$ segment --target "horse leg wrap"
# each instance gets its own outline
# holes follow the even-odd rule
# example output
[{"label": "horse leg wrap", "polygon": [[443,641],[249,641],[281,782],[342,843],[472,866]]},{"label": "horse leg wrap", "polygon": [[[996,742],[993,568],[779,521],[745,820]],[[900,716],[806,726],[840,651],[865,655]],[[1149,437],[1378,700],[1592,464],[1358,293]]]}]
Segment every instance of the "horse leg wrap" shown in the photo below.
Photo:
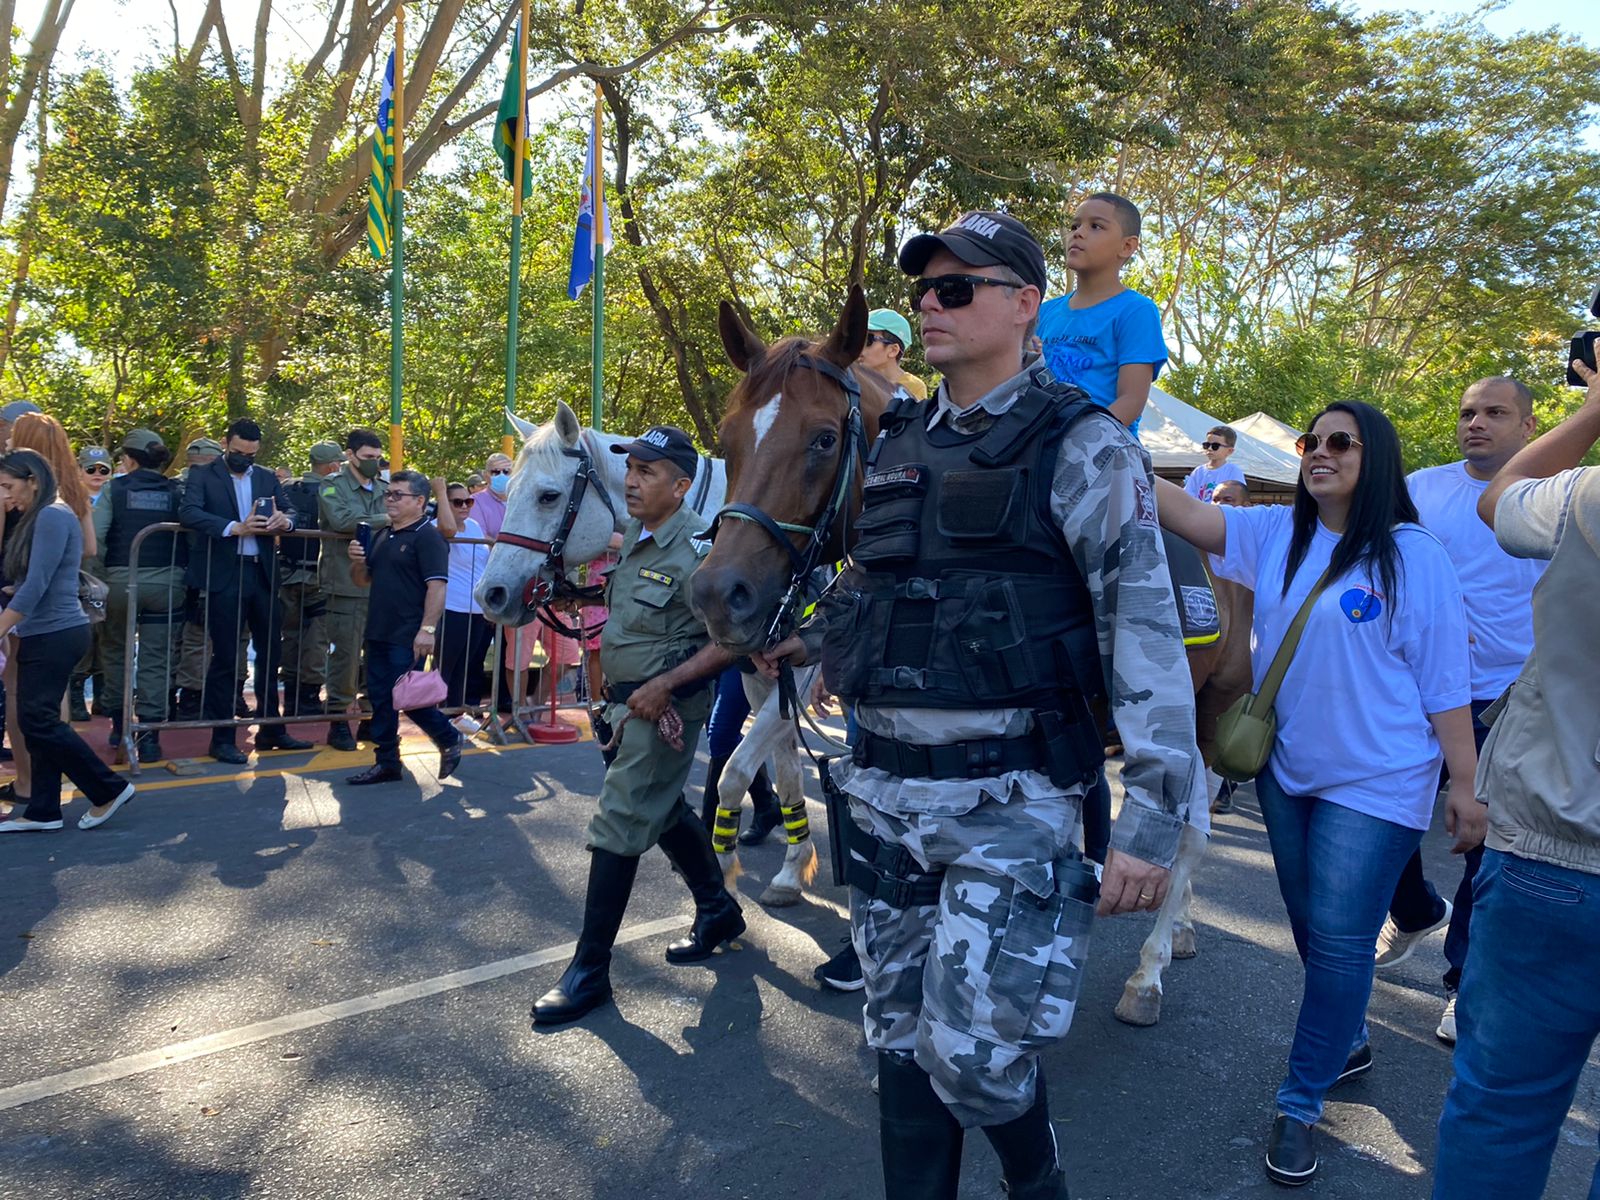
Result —
[{"label": "horse leg wrap", "polygon": [[781,804],[780,807],[787,836],[787,840],[790,845],[800,844],[810,838],[809,820],[803,798],[793,805]]},{"label": "horse leg wrap", "polygon": [[712,832],[713,849],[718,854],[726,854],[733,851],[740,824],[740,808],[724,808],[718,804]]}]

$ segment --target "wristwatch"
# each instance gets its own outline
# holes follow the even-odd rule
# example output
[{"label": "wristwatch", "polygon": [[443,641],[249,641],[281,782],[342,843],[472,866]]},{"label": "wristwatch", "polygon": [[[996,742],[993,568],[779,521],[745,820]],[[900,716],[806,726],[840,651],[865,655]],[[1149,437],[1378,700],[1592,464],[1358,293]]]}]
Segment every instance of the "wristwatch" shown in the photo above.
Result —
[{"label": "wristwatch", "polygon": [[420,631],[434,636],[437,627],[434,625],[420,625]]}]

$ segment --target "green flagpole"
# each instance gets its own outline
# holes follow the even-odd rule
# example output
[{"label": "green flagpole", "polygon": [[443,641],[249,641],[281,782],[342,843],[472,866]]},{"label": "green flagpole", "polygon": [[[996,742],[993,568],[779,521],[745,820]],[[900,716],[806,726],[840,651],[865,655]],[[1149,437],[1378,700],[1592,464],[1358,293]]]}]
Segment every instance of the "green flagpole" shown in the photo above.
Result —
[{"label": "green flagpole", "polygon": [[404,292],[403,257],[403,114],[404,110],[403,43],[403,6],[397,4],[394,83],[391,111],[394,153],[393,173],[392,236],[393,263],[391,279],[390,448],[391,471],[403,470],[404,446],[402,423],[403,367],[403,314]]},{"label": "green flagpole", "polygon": [[591,424],[598,432],[604,428],[603,366],[604,334],[603,330],[604,280],[604,239],[603,138],[601,132],[603,97],[598,81],[595,86],[595,108],[593,125],[595,138],[594,175],[591,184],[593,203],[593,302],[592,335]]},{"label": "green flagpole", "polygon": [[[504,405],[507,414],[516,411],[517,362],[520,298],[520,264],[522,237],[526,130],[525,78],[529,0],[521,0],[516,64],[517,118],[512,167],[513,206],[508,294],[508,311],[505,396]],[[513,427],[508,414],[503,420],[502,453],[515,458],[516,444]]]}]

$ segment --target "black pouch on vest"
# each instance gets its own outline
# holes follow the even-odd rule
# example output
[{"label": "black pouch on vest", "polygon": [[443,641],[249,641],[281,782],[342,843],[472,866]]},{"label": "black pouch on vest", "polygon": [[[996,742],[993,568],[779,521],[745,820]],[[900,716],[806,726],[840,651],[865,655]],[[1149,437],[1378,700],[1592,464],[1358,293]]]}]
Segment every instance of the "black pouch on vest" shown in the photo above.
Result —
[{"label": "black pouch on vest", "polygon": [[[960,669],[979,697],[1015,695],[1019,691],[1045,686],[1036,649],[1026,644],[1024,618],[1014,579],[990,579],[985,585],[973,589],[960,607],[949,606],[956,614],[952,631],[960,652]],[[946,577],[953,585],[962,582],[962,573],[952,572]]]},{"label": "black pouch on vest", "polygon": [[1074,719],[1054,711],[1035,712],[1034,716],[1045,758],[1046,772],[1053,783],[1060,787],[1068,788],[1087,783],[1095,778],[1104,761],[1104,739],[1086,707],[1079,702]]},{"label": "black pouch on vest", "polygon": [[868,473],[863,484],[864,506],[856,524],[857,541],[853,551],[855,559],[866,564],[914,559],[918,551],[920,520],[924,498],[929,488],[928,468],[918,464],[905,464]]},{"label": "black pouch on vest", "polygon": [[975,471],[948,471],[941,481],[937,518],[938,531],[955,543],[982,543],[995,548],[1017,545],[1026,535],[1028,497],[1026,472],[1019,469],[991,469]]},{"label": "black pouch on vest", "polygon": [[[826,687],[834,695],[852,701],[862,696],[871,670],[876,664],[873,659],[874,640],[872,636],[871,623],[874,609],[879,607],[864,590],[842,593],[839,600],[831,602],[821,648],[822,673]],[[849,604],[841,602],[847,597]]]}]

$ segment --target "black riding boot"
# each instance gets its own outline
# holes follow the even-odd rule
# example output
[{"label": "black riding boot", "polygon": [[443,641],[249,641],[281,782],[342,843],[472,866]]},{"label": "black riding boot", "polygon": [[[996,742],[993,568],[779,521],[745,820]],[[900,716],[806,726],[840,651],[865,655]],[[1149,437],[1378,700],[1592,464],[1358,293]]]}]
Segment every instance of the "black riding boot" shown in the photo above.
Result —
[{"label": "black riding boot", "polygon": [[583,924],[575,955],[554,988],[535,1001],[531,1015],[535,1026],[556,1025],[579,1019],[611,999],[612,989],[608,974],[612,950],[634,885],[639,859],[595,848],[592,853]]},{"label": "black riding boot", "polygon": [[678,818],[660,836],[659,845],[685,881],[695,901],[696,917],[687,937],[670,944],[666,952],[667,962],[677,964],[697,962],[709,958],[721,944],[742,934],[746,927],[741,908],[724,885],[721,870],[706,829],[686,807],[680,807]]},{"label": "black riding boot", "polygon": [[983,1127],[983,1131],[990,1141],[1001,1163],[1007,1193],[1011,1200],[1068,1200],[1068,1191],[1060,1165],[1056,1140],[1050,1121],[1042,1064],[1038,1069],[1036,1098],[1032,1107],[1020,1117],[1001,1125]]},{"label": "black riding boot", "polygon": [[749,791],[754,807],[751,825],[738,839],[743,845],[758,845],[765,841],[769,834],[784,822],[778,800],[764,763],[752,780]]},{"label": "black riding boot", "polygon": [[963,1141],[963,1128],[933,1090],[930,1078],[909,1055],[882,1052],[878,1054],[879,1073],[880,1141],[886,1200],[956,1200],[959,1182]]}]

